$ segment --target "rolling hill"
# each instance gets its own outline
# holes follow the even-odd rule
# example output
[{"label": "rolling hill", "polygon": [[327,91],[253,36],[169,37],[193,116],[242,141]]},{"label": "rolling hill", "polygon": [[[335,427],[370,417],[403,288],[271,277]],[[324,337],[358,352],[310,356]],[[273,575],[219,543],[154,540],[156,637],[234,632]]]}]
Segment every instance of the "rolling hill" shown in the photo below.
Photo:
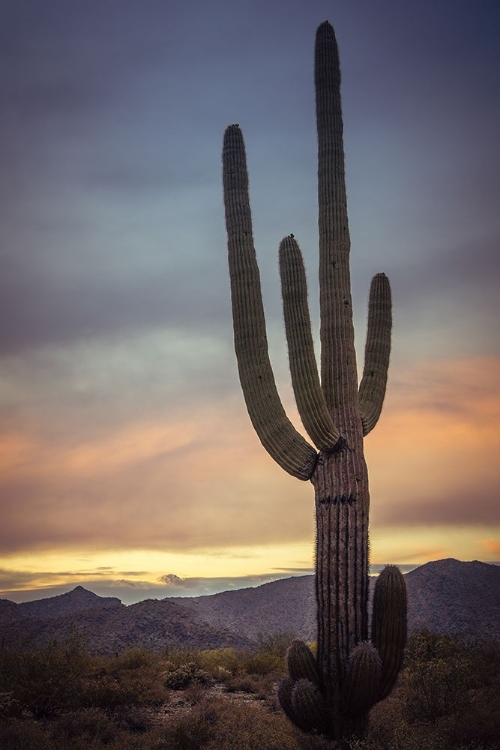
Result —
[{"label": "rolling hill", "polygon": [[[281,631],[309,640],[315,638],[315,600],[313,575],[275,581],[257,587],[192,598],[149,599],[126,607],[115,597],[101,597],[79,586],[63,595],[19,604],[0,599],[0,641],[6,649],[27,645],[35,648],[54,640],[62,640],[76,627],[83,637],[86,646],[91,652],[113,653],[134,645],[156,649],[173,648],[248,648],[254,646],[259,636],[266,636]],[[500,567],[476,561],[468,562],[447,559],[428,563],[406,574],[409,599],[409,629],[424,628],[437,632],[500,640]]]}]

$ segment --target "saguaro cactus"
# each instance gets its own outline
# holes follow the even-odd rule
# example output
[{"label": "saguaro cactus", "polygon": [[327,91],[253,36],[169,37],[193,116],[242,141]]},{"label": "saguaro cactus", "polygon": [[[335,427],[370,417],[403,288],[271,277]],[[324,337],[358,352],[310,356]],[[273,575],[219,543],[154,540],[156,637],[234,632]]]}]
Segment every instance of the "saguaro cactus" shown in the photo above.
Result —
[{"label": "saguaro cactus", "polygon": [[344,172],[343,129],[340,94],[340,71],[337,46],[332,26],[326,21],[316,30],[315,71],[318,148],[318,165],[321,382],[316,364],[307,299],[307,285],[301,252],[293,235],[283,238],[279,250],[283,304],[292,383],[300,417],[315,448],[296,431],[282,407],[269,360],[259,274],[253,240],[245,149],[240,125],[230,125],[224,135],[223,176],[235,346],[241,384],[250,418],[263,445],[280,466],[297,478],[311,481],[315,489],[317,534],[316,541],[316,583],[318,635],[317,658],[307,651],[306,645],[294,642],[288,654],[290,675],[280,688],[281,705],[294,723],[305,731],[320,732],[339,744],[364,731],[370,706],[390,693],[400,668],[406,636],[406,589],[400,570],[388,565],[377,581],[374,602],[372,644],[368,644],[368,527],[369,505],[368,477],[363,452],[363,437],[374,428],[380,415],[386,388],[392,320],[390,287],[386,275],[377,273],[371,284],[364,372],[358,389],[351,300],[349,260],[350,245]]}]

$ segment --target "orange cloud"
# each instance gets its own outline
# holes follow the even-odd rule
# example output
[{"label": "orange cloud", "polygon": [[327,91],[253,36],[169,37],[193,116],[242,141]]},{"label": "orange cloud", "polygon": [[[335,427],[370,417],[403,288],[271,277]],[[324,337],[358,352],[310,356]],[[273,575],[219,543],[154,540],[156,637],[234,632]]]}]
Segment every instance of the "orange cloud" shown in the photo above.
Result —
[{"label": "orange cloud", "polygon": [[497,457],[500,450],[500,434],[498,427],[500,416],[500,398],[497,394],[500,377],[500,359],[482,358],[443,362],[415,367],[411,370],[397,372],[392,396],[390,383],[387,407],[376,429],[366,440],[366,452],[370,471],[373,517],[377,523],[392,525],[459,524],[494,524],[499,522],[497,502],[499,475]]},{"label": "orange cloud", "polygon": [[37,442],[25,435],[15,432],[5,432],[0,438],[0,472],[5,473],[19,471],[26,463],[38,448]]},{"label": "orange cloud", "polygon": [[[93,440],[89,424],[81,435],[67,419],[67,427],[53,434],[42,424],[6,435],[8,471],[3,472],[1,491],[5,498],[0,543],[4,550],[65,548],[72,545],[92,549],[129,548],[181,550],[206,549],[314,541],[314,503],[312,486],[289,477],[266,454],[252,428],[239,394],[196,406],[179,416],[147,413],[125,425],[99,424]],[[462,556],[438,536],[421,540],[422,528],[477,526],[494,527],[498,522],[498,470],[500,402],[496,395],[500,374],[500,362],[491,358],[421,365],[394,372],[389,387],[387,403],[378,426],[365,440],[372,496],[372,538],[377,559],[385,560],[390,551],[391,527],[398,527],[399,551],[403,533],[413,535],[404,559],[426,548],[447,550],[446,556]],[[59,415],[59,425],[66,424]]]},{"label": "orange cloud", "polygon": [[500,539],[485,539],[480,542],[488,551],[500,556]]}]

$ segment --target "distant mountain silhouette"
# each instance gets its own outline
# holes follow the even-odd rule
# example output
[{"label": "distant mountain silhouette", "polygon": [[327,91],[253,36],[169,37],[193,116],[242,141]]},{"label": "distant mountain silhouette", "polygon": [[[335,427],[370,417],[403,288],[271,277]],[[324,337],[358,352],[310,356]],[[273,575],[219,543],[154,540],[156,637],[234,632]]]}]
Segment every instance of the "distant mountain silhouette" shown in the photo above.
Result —
[{"label": "distant mountain silhouette", "polygon": [[405,576],[409,594],[409,621],[412,628],[419,629],[424,627],[434,632],[459,633],[491,639],[500,639],[500,566],[476,561],[463,563],[453,559],[446,559],[428,563],[415,569]]},{"label": "distant mountain silhouette", "polygon": [[[255,644],[259,635],[266,636],[281,631],[310,640],[314,638],[316,630],[314,584],[313,575],[275,581],[257,587],[192,598],[168,598],[161,600],[146,600],[126,607],[115,597],[100,597],[80,586],[63,595],[20,604],[0,599],[0,639],[6,648],[22,646],[38,647],[55,639],[64,640],[72,626],[76,626],[90,652],[113,653],[133,644],[155,649],[174,648],[248,648]],[[457,633],[489,639],[500,639],[500,567],[480,562],[463,562],[448,559],[428,563],[406,574],[409,599],[409,628],[413,629],[426,627],[432,631],[452,634]]]},{"label": "distant mountain silhouette", "polygon": [[55,617],[71,616],[81,612],[95,608],[102,609],[121,607],[121,601],[115,597],[101,597],[81,586],[77,586],[76,588],[69,592],[54,597],[22,603],[18,605],[21,612],[25,616],[42,620],[52,619]]}]

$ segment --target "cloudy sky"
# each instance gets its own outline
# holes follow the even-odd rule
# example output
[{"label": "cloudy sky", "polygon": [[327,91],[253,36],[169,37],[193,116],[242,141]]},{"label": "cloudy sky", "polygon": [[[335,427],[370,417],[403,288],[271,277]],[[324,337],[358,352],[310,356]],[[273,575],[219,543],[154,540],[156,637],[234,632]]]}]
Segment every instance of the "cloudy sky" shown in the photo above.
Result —
[{"label": "cloudy sky", "polygon": [[233,350],[220,165],[222,136],[227,123],[240,123],[247,144],[255,237],[262,277],[272,361],[283,401],[298,427],[286,356],[277,265],[279,239],[293,231],[302,248],[308,271],[312,313],[318,329],[316,163],[313,64],[314,29],[327,18],[334,26],[340,46],[357,351],[362,368],[368,287],[374,272],[386,271],[393,286],[395,326],[388,393],[380,423],[365,441],[372,495],[371,540],[373,564],[398,563],[405,568],[443,557],[500,561],[500,446],[499,257],[500,7],[497,0],[307,0],[188,0],[183,4],[167,0],[0,0],[0,496],[0,596],[17,601],[60,593],[80,584],[128,603],[151,596],[200,594],[312,571],[314,516],[312,487],[285,474],[262,449],[248,419],[239,386]]}]

